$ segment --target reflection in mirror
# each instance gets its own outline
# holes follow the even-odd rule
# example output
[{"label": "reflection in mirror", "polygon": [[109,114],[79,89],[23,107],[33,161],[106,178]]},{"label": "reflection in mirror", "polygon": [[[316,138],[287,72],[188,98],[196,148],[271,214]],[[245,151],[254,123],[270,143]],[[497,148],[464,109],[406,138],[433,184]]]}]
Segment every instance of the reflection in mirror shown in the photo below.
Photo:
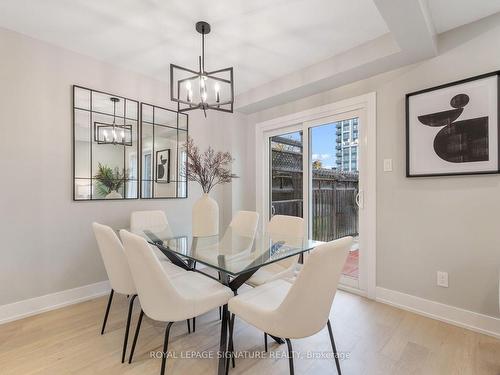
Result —
[{"label": "reflection in mirror", "polygon": [[187,158],[185,148],[185,143],[187,139],[188,125],[188,116],[175,111],[147,104],[141,103],[141,174],[141,198],[187,198],[187,182],[185,176],[185,171],[187,163]]},{"label": "reflection in mirror", "polygon": [[73,200],[128,199],[138,199],[138,193],[138,102],[126,98],[81,87],[73,86],[73,120],[74,182]]}]

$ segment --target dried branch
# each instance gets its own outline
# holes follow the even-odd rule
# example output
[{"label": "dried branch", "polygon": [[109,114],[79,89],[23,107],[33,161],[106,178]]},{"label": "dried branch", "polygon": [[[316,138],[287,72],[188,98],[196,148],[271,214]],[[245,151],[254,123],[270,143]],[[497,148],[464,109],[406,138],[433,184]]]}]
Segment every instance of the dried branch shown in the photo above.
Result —
[{"label": "dried branch", "polygon": [[193,139],[189,137],[185,145],[187,152],[187,171],[185,174],[188,180],[198,182],[201,186],[204,193],[209,193],[216,185],[221,184],[230,183],[233,178],[239,177],[231,173],[230,165],[234,160],[229,152],[215,151],[211,146],[202,154],[199,149],[194,143]]}]

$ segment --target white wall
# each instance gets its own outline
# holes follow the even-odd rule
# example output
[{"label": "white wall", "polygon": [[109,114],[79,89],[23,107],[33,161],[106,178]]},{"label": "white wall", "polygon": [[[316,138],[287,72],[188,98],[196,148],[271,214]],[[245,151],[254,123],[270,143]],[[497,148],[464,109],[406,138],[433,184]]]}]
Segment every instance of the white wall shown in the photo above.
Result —
[{"label": "white wall", "polygon": [[[498,42],[500,38],[500,25],[497,21],[494,26],[460,29],[440,36],[441,55],[427,61],[380,75],[342,87],[254,114],[248,118],[247,139],[248,156],[247,169],[255,172],[254,153],[255,123],[373,91],[377,94],[377,286],[397,291],[492,316],[498,317],[498,274],[500,266],[500,175],[426,178],[409,179],[405,177],[405,115],[404,102],[406,93],[433,86],[500,69],[500,51]],[[436,287],[436,273],[439,269],[449,272],[449,288]],[[393,158],[393,172],[383,173],[383,162],[385,158]],[[245,205],[255,208],[255,195],[246,195]]]},{"label": "white wall", "polygon": [[[190,230],[192,204],[202,192],[196,184],[189,184],[189,199],[169,200],[146,200],[99,202],[72,202],[72,85],[76,84],[159,105],[174,108],[169,98],[168,85],[145,77],[0,28],[0,168],[1,172],[0,215],[1,258],[0,265],[0,305],[101,281],[107,279],[91,229],[91,221],[98,221],[117,228],[127,227],[130,211],[142,209],[165,209],[174,230]],[[233,119],[231,115],[210,112],[206,120],[198,110],[190,115],[190,134],[203,150],[210,144],[228,150],[233,132],[227,139],[226,129]],[[222,214],[232,214],[225,208],[225,200],[231,208],[232,187],[217,188],[213,195],[219,202]],[[168,66],[166,61],[165,75],[168,76]],[[221,222],[229,221],[221,215]]]}]

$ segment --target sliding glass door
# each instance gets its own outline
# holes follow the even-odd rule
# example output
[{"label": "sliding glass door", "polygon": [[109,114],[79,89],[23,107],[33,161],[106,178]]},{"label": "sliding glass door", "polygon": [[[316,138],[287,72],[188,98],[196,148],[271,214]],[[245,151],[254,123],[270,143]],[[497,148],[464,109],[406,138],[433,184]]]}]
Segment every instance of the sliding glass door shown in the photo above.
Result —
[{"label": "sliding glass door", "polygon": [[309,131],[310,150],[309,155],[310,195],[310,235],[314,240],[323,241],[330,241],[347,236],[353,236],[355,241],[342,272],[343,276],[342,282],[351,286],[358,287],[359,267],[359,208],[357,202],[359,191],[359,118],[352,114],[350,118],[345,117],[335,121],[322,120],[319,125],[311,124]]},{"label": "sliding glass door", "polygon": [[270,174],[269,186],[270,194],[270,218],[274,215],[285,215],[303,217],[303,135],[302,131],[295,131],[274,136],[269,138],[269,146],[270,164],[269,168]]},{"label": "sliding glass door", "polygon": [[357,112],[347,112],[339,116],[318,119],[266,133],[268,175],[267,184],[268,219],[277,214],[304,217],[308,236],[315,240],[327,242],[346,236],[353,236],[355,241],[343,270],[342,283],[353,288],[359,288],[359,241],[360,237],[359,222],[360,185],[360,146],[359,138],[361,115]]}]

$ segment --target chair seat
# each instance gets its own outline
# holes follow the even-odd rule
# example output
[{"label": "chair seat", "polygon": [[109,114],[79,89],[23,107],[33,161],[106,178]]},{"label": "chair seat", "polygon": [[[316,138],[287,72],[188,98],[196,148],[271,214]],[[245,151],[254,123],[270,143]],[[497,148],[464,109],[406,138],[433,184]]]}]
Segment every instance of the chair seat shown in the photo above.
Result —
[{"label": "chair seat", "polygon": [[182,274],[177,274],[170,278],[171,281],[178,293],[191,304],[192,311],[190,316],[186,317],[182,317],[178,320],[195,317],[205,313],[220,306],[227,304],[229,300],[235,295],[230,288],[221,284],[221,283],[197,272],[191,271],[186,271],[182,270]]},{"label": "chair seat", "polygon": [[246,283],[252,286],[257,286],[279,279],[290,279],[294,277],[295,271],[293,267],[286,267],[278,262],[263,267],[258,270]]},{"label": "chair seat", "polygon": [[284,280],[279,279],[264,284],[241,294],[231,299],[228,305],[230,311],[248,323],[265,332],[280,337],[282,333],[276,330],[277,324],[273,321],[278,317],[274,313],[283,301],[293,284]]},{"label": "chair seat", "polygon": [[186,271],[180,267],[177,266],[170,262],[165,260],[160,262],[163,268],[171,278],[172,278],[184,275]]}]

